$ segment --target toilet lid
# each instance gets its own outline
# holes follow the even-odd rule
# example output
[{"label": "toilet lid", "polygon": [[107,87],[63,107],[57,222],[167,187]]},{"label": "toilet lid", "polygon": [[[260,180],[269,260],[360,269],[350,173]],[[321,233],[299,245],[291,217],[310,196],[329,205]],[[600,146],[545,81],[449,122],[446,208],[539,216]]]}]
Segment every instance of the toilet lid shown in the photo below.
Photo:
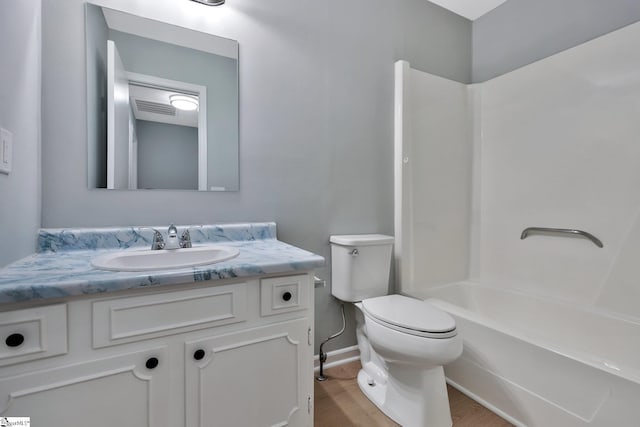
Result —
[{"label": "toilet lid", "polygon": [[455,320],[449,314],[424,301],[399,295],[389,295],[387,296],[378,297],[363,300],[362,304],[364,311],[375,319],[396,327],[418,332],[423,332],[431,334],[443,334],[442,338],[450,336],[452,331],[456,329]]}]

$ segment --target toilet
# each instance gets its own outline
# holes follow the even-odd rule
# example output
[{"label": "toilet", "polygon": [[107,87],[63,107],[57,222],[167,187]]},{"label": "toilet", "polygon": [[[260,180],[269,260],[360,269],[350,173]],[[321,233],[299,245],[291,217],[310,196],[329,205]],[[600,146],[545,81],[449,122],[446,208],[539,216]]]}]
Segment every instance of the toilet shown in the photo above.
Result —
[{"label": "toilet", "polygon": [[363,393],[385,414],[404,427],[450,427],[452,423],[443,366],[456,360],[462,352],[462,341],[457,334],[455,320],[447,313],[424,301],[400,295],[388,295],[388,282],[394,237],[376,234],[358,235],[336,235],[330,237],[332,264],[332,295],[345,302],[353,302],[356,308],[356,332],[362,367],[358,374],[358,384]]}]

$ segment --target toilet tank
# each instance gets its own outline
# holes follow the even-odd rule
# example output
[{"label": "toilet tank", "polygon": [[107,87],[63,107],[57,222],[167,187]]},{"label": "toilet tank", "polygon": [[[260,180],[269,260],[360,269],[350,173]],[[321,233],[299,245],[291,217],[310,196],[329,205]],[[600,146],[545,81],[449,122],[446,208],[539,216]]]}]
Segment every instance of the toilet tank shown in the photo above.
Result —
[{"label": "toilet tank", "polygon": [[330,237],[331,251],[332,277],[331,281],[332,295],[343,301],[350,302],[360,301],[364,299],[388,294],[388,284],[394,238],[390,236],[375,234],[363,234],[359,235],[335,235]]}]

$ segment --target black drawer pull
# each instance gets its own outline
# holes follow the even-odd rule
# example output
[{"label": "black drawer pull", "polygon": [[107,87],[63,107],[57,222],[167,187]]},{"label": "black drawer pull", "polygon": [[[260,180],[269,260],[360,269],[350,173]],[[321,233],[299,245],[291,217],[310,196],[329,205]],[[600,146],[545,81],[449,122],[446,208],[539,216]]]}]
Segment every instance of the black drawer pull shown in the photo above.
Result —
[{"label": "black drawer pull", "polygon": [[203,349],[199,349],[194,352],[193,356],[195,360],[202,360],[205,356],[206,353],[205,352]]},{"label": "black drawer pull", "polygon": [[290,301],[292,297],[292,293],[288,291],[287,291],[283,293],[282,298],[285,301]]},{"label": "black drawer pull", "polygon": [[159,362],[159,361],[156,357],[152,357],[148,359],[145,364],[146,368],[150,370],[154,369],[158,366]]},{"label": "black drawer pull", "polygon": [[19,333],[13,333],[6,338],[5,342],[8,347],[17,347],[23,344],[24,340],[24,335],[23,335]]}]

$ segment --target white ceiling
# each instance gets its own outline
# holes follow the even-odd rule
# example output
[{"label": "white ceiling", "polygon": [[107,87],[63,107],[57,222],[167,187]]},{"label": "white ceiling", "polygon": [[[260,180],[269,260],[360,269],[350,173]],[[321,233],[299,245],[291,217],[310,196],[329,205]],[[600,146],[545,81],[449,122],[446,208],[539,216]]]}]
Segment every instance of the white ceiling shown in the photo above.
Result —
[{"label": "white ceiling", "polygon": [[429,0],[432,2],[472,21],[492,10],[503,3],[508,0]]}]

